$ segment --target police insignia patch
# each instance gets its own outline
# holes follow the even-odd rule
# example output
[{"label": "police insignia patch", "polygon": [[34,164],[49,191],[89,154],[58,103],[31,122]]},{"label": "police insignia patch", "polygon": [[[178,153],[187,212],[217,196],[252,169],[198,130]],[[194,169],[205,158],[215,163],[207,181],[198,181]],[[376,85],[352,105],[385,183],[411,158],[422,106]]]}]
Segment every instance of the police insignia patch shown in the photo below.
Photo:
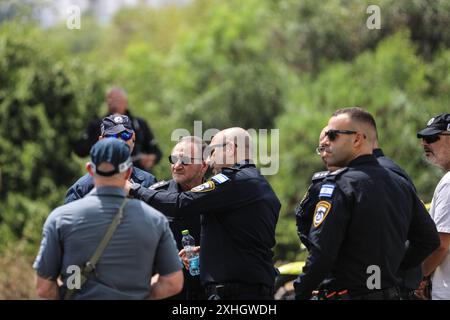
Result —
[{"label": "police insignia patch", "polygon": [[191,189],[190,191],[195,192],[207,192],[211,191],[215,189],[215,183],[212,181],[208,181]]},{"label": "police insignia patch", "polygon": [[329,212],[331,208],[331,203],[327,201],[320,201],[316,206],[313,221],[314,227],[318,227],[325,219]]}]

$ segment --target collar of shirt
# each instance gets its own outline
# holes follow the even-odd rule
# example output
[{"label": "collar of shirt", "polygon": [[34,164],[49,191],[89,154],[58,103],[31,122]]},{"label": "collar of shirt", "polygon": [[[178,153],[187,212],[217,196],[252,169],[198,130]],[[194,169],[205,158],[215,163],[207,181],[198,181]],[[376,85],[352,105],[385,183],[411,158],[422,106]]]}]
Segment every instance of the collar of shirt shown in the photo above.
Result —
[{"label": "collar of shirt", "polygon": [[354,159],[346,166],[351,167],[367,164],[378,164],[378,162],[376,158],[373,154],[368,154],[366,155],[362,155]]},{"label": "collar of shirt", "polygon": [[235,164],[232,168],[236,168],[239,169],[247,167],[255,167],[255,165],[253,161],[248,159],[241,161]]},{"label": "collar of shirt", "polygon": [[88,194],[93,195],[99,195],[99,196],[103,195],[114,196],[125,197],[126,195],[124,189],[122,188],[110,186],[102,186],[100,187],[96,187]]},{"label": "collar of shirt", "polygon": [[385,156],[384,153],[381,148],[377,148],[373,150],[373,154],[376,158]]}]

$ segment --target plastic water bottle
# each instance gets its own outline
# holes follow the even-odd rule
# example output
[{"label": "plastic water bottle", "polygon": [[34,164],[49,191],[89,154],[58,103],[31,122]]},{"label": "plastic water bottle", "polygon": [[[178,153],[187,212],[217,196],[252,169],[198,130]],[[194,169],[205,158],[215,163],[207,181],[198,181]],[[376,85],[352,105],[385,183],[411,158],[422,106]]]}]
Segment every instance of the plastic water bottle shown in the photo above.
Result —
[{"label": "plastic water bottle", "polygon": [[189,230],[183,230],[182,233],[183,237],[182,238],[182,244],[186,253],[186,256],[189,262],[189,271],[192,276],[196,276],[200,274],[199,265],[199,254],[193,251],[193,250],[195,246],[195,239],[189,234]]}]

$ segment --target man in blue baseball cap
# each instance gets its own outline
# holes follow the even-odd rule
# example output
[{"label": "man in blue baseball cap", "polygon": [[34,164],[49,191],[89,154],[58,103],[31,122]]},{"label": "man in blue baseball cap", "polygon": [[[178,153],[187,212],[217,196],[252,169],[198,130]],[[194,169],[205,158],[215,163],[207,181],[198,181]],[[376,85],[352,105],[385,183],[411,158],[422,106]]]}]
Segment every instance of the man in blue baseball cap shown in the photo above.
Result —
[{"label": "man in blue baseball cap", "polygon": [[[132,153],[135,145],[135,133],[131,121],[127,115],[114,114],[103,118],[101,126],[101,133],[98,139],[100,140],[106,138],[114,138],[122,140],[130,147]],[[75,200],[82,198],[92,190],[94,186],[94,182],[92,178],[89,174],[86,174],[76,181],[67,191],[64,203],[66,204]],[[149,187],[158,181],[156,179],[152,174],[133,166],[131,177],[130,178],[133,182],[141,184],[145,187]]]},{"label": "man in blue baseball cap", "polygon": [[[68,298],[79,299],[160,299],[176,294],[181,291],[183,284],[183,275],[176,245],[166,217],[158,211],[142,202],[126,198],[124,187],[132,172],[131,151],[128,145],[119,139],[102,139],[95,144],[90,152],[91,160],[86,166],[90,176],[94,179],[95,188],[84,198],[57,208],[50,214],[45,223],[40,250],[33,266],[37,273],[37,290],[40,297],[50,299]],[[62,286],[58,286],[58,277],[62,282]],[[77,284],[76,276],[81,276]],[[159,275],[151,279],[154,273]],[[99,245],[107,241],[105,246]]]}]

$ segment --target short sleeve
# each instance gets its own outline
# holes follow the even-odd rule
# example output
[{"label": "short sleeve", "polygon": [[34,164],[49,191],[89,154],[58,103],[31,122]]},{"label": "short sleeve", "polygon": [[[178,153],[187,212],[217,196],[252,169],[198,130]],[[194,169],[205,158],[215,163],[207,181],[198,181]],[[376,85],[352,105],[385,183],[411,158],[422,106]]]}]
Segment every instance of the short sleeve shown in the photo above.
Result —
[{"label": "short sleeve", "polygon": [[436,225],[438,232],[445,233],[450,233],[450,183],[445,183],[436,193],[434,210],[433,219]]},{"label": "short sleeve", "polygon": [[172,233],[169,227],[168,221],[164,217],[164,224],[162,230],[163,230],[157,249],[155,259],[155,268],[160,275],[167,275],[182,269],[182,264],[178,255],[178,250]]},{"label": "short sleeve", "polygon": [[39,252],[34,262],[33,267],[36,271],[39,276],[48,279],[55,279],[59,276],[62,260],[62,251],[61,244],[57,231],[55,214],[53,212],[47,219],[44,225],[43,232],[43,236],[40,247]]}]

